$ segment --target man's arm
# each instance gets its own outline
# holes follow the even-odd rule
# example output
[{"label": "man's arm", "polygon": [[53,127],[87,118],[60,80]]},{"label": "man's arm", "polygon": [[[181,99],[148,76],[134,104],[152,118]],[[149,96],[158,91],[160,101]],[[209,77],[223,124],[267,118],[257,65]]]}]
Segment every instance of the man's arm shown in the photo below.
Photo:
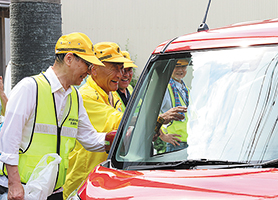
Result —
[{"label": "man's arm", "polygon": [[6,106],[8,99],[5,93],[4,94],[4,90],[3,79],[1,75],[0,78],[0,96],[2,108],[1,111],[1,115],[5,116],[3,115],[5,115]]},{"label": "man's arm", "polygon": [[167,124],[174,120],[177,121],[179,120],[183,120],[184,119],[184,115],[183,115],[179,113],[183,113],[187,112],[187,108],[186,107],[178,106],[179,107],[175,107],[170,109],[166,112],[162,114],[158,115],[164,119],[164,120],[163,124]]},{"label": "man's arm", "polygon": [[6,166],[8,174],[8,189],[9,187],[8,194],[8,200],[24,200],[24,189],[21,183],[17,165],[10,165],[6,164]]},{"label": "man's arm", "polygon": [[[24,191],[20,179],[18,169],[18,152],[21,147],[21,144],[23,136],[23,131],[28,119],[32,117],[36,98],[31,98],[36,96],[36,86],[34,80],[30,78],[25,78],[14,87],[10,94],[10,98],[7,104],[5,116],[5,121],[1,130],[1,134],[0,143],[1,141],[0,150],[1,152],[0,159],[5,165],[7,167],[8,177],[8,185],[4,184],[7,181],[3,182],[3,186],[9,188],[8,195],[8,199],[24,199]],[[23,137],[28,138],[27,134]],[[2,176],[3,180],[4,180],[5,176]]]},{"label": "man's arm", "polygon": [[152,141],[154,141],[159,137],[164,141],[170,143],[174,145],[180,145],[176,142],[181,140],[180,139],[176,137],[181,137],[181,136],[177,134],[173,134],[169,135],[163,133],[160,129],[162,125],[163,124],[167,124],[174,120],[176,121],[185,119],[184,118],[184,115],[183,115],[179,113],[183,113],[187,112],[187,108],[185,107],[180,106],[169,109],[166,113],[160,114],[157,120],[155,130],[154,129],[155,134]]}]

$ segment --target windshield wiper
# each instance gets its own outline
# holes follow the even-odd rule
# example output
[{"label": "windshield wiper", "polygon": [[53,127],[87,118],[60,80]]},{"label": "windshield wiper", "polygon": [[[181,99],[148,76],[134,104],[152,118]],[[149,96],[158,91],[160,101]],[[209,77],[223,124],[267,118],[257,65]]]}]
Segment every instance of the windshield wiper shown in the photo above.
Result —
[{"label": "windshield wiper", "polygon": [[278,167],[278,159],[274,159],[269,161],[268,161],[258,164],[261,165],[263,167]]},{"label": "windshield wiper", "polygon": [[201,165],[209,166],[214,165],[212,166],[219,165],[229,165],[227,166],[234,165],[240,165],[245,164],[247,163],[230,161],[216,160],[200,159],[198,160],[187,160],[176,162],[162,162],[157,164],[139,165],[131,165],[127,167],[126,166],[126,170],[145,170],[164,169],[192,169],[197,166],[203,166]]},{"label": "windshield wiper", "polygon": [[[261,168],[274,167],[278,167],[278,159],[274,159],[272,160],[260,163],[247,163],[239,164],[224,166],[217,166],[211,167],[209,168],[218,169],[223,169],[240,168],[248,168],[252,167]],[[203,167],[198,167],[198,169],[202,168]]]}]

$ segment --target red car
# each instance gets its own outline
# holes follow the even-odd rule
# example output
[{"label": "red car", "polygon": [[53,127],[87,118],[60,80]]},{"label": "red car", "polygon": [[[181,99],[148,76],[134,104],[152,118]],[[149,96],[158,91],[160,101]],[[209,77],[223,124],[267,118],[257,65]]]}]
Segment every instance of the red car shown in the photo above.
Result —
[{"label": "red car", "polygon": [[[231,25],[226,27],[189,34],[172,39],[161,44],[155,49],[147,63],[138,81],[115,138],[107,160],[93,169],[86,180],[69,198],[86,200],[103,199],[214,199],[278,199],[278,101],[278,51],[278,19],[257,22]],[[183,59],[188,62],[186,75],[183,80],[189,91],[189,103],[186,117],[187,139],[188,147],[178,150],[168,151],[165,142],[153,141],[154,131],[171,75],[176,65],[177,61]]]}]

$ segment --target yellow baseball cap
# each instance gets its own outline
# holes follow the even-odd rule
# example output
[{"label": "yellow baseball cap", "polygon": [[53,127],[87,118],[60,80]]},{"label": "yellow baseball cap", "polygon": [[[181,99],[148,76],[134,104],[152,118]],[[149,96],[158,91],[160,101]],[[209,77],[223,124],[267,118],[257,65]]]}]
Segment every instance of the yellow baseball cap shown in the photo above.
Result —
[{"label": "yellow baseball cap", "polygon": [[127,63],[132,63],[132,61],[124,57],[121,53],[120,47],[115,43],[111,42],[102,42],[95,44],[94,48],[96,57],[101,61],[110,62],[124,63],[129,62]]},{"label": "yellow baseball cap", "polygon": [[[126,63],[125,61],[124,66],[124,68],[129,68],[130,67],[137,68],[138,66],[133,63]],[[131,60],[129,52],[125,51],[121,51],[122,55],[126,58],[130,60]]]},{"label": "yellow baseball cap", "polygon": [[187,66],[189,62],[185,59],[181,59],[177,61],[176,66],[177,67],[186,67]]},{"label": "yellow baseball cap", "polygon": [[55,52],[56,54],[69,53],[69,52],[74,53],[83,59],[92,64],[104,66],[104,64],[95,56],[94,51],[94,47],[91,41],[88,36],[82,33],[77,32],[61,36],[58,40],[55,47]]}]

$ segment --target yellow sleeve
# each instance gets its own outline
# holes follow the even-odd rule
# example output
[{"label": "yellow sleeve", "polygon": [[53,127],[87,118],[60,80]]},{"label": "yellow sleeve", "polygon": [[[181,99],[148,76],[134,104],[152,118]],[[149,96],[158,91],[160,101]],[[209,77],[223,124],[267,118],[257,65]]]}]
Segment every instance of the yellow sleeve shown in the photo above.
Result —
[{"label": "yellow sleeve", "polygon": [[88,114],[90,120],[92,124],[98,132],[108,132],[117,129],[119,125],[123,115],[123,113],[114,108],[110,105],[108,105],[104,102],[102,98],[99,97],[94,93],[91,95],[82,94],[83,102],[85,108]]},{"label": "yellow sleeve", "polygon": [[[117,110],[118,107],[115,109],[104,100],[103,97],[98,94],[96,90],[90,87],[85,83],[79,90],[82,96],[84,106],[88,114],[90,120],[92,124],[98,132],[109,132],[117,129],[119,125],[123,115],[124,114]],[[102,162],[106,160],[108,155],[104,152],[90,152],[86,150],[77,142],[74,150],[70,153],[69,157],[70,163],[69,168],[67,172],[66,181],[63,187],[64,189],[63,196],[65,200],[69,195],[75,189],[85,180],[92,169],[97,165]]]}]

